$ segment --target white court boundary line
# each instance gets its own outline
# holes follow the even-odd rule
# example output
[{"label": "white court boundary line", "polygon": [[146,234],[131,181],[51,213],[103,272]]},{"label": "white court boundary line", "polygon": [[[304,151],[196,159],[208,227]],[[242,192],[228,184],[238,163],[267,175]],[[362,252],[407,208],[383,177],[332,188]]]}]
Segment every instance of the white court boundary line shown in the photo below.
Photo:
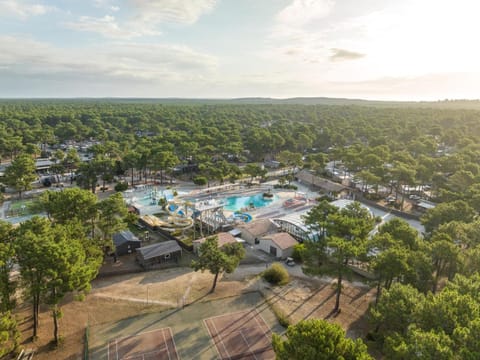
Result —
[{"label": "white court boundary line", "polygon": [[[214,344],[216,349],[219,354],[219,355],[222,360],[224,359],[218,348],[217,344],[214,340],[214,338],[211,333],[210,330],[209,325],[208,327],[207,321],[211,319],[212,318],[207,318],[209,319],[204,319],[204,322],[211,339]],[[213,321],[211,321],[212,324],[215,329],[217,338],[219,338],[222,345],[228,357],[228,359],[231,359],[231,357],[223,341],[223,339],[217,329]]]},{"label": "white court boundary line", "polygon": [[[211,339],[215,346],[221,358],[223,359],[218,348],[213,336],[210,331],[207,321],[210,320],[215,330],[223,348],[227,354],[229,360],[231,356],[226,348],[223,338],[218,331],[213,319],[216,319],[228,316],[241,314],[245,314],[245,316],[249,316],[251,314],[257,325],[255,328],[259,327],[261,331],[266,339],[268,344],[270,343],[270,339],[268,335],[271,331],[268,324],[263,317],[255,307],[250,310],[243,310],[230,313],[213,316],[203,320]],[[257,352],[253,352],[253,348],[246,339],[242,331],[245,327],[233,330],[231,330],[227,335],[231,335],[239,332],[248,348],[248,350],[257,360],[256,353]],[[256,317],[260,317],[261,321]]]},{"label": "white court boundary line", "polygon": [[171,360],[170,352],[168,348],[167,339],[166,341],[165,331],[162,331],[162,333],[164,341],[165,346],[167,350],[168,359]]},{"label": "white court boundary line", "polygon": [[270,342],[270,337],[266,334],[269,332],[271,332],[271,330],[269,330],[265,331],[262,325],[257,318],[257,316],[260,317],[262,320],[264,325],[268,328],[268,324],[260,313],[255,309],[256,313],[255,320],[259,326],[263,333],[266,338],[267,338],[268,342]]},{"label": "white court boundary line", "polygon": [[171,327],[164,327],[166,328],[155,329],[135,334],[116,338],[112,340],[107,343],[107,359],[110,360],[110,345],[115,343],[115,359],[118,360],[124,360],[122,359],[128,360],[131,356],[119,358],[118,346],[118,342],[133,338],[147,334],[161,331],[164,339],[163,343],[156,347],[160,350],[145,352],[141,354],[135,355],[135,357],[140,356],[144,357],[145,354],[151,354],[162,351],[166,348],[167,349],[167,353],[169,360],[173,360],[170,355],[170,350],[168,346],[168,343],[165,336],[165,331],[169,331],[168,332],[173,343],[176,356],[176,359],[180,359],[178,354]]},{"label": "white court boundary line", "polygon": [[256,360],[257,360],[256,354],[252,351],[252,348],[247,340],[244,335],[241,329],[237,332],[239,332],[247,346],[248,346],[248,351],[252,354],[255,359]]}]

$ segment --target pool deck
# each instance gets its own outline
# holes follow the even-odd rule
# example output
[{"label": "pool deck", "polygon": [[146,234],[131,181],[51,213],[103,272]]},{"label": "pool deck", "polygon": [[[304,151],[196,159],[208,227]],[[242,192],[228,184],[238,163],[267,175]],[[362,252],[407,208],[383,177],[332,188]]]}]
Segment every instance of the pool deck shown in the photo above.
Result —
[{"label": "pool deck", "polygon": [[[318,196],[318,192],[313,190],[301,183],[295,182],[291,183],[297,186],[298,190],[273,189],[277,181],[271,181],[252,187],[240,184],[225,186],[219,186],[208,188],[201,187],[190,184],[178,184],[171,189],[178,192],[177,202],[183,202],[187,201],[194,202],[207,200],[221,200],[231,196],[247,196],[269,191],[273,193],[277,198],[268,205],[263,207],[248,209],[246,212],[251,215],[253,219],[268,218],[279,218],[291,214],[305,212],[317,204],[314,199]],[[300,193],[305,196],[309,201],[296,207],[287,208],[283,206],[284,201],[290,198],[293,198]],[[145,197],[152,192],[150,187],[135,191],[129,191],[128,195],[123,197],[128,201],[133,197]],[[13,218],[6,218],[5,215],[11,205],[12,201],[5,201],[0,208],[0,219],[12,222],[18,222]],[[375,215],[382,218],[382,223],[397,216],[391,213],[369,207]],[[413,220],[405,220],[421,234],[424,232],[424,228],[419,221]],[[156,212],[161,208],[157,205],[145,205],[142,207],[149,208],[148,214]],[[161,192],[172,185],[159,186],[155,185],[155,191]],[[233,211],[224,209],[225,216],[233,215]],[[108,193],[98,193],[99,198],[105,197]],[[25,221],[24,217],[19,217],[18,221]]]}]

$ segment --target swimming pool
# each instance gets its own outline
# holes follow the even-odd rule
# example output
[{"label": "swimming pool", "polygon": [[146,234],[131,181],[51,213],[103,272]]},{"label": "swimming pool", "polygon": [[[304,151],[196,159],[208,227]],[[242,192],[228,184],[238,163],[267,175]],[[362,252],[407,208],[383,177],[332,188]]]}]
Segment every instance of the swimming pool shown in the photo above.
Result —
[{"label": "swimming pool", "polygon": [[264,207],[270,205],[278,197],[274,196],[273,198],[264,198],[262,193],[257,194],[249,196],[234,196],[226,198],[224,208],[230,211],[236,211],[247,208],[250,208],[252,203],[255,208]]},{"label": "swimming pool", "polygon": [[158,204],[158,198],[157,200],[153,199],[149,196],[143,196],[145,197],[138,198],[134,197],[133,199],[132,197],[132,204],[139,204],[143,206],[157,206]]}]

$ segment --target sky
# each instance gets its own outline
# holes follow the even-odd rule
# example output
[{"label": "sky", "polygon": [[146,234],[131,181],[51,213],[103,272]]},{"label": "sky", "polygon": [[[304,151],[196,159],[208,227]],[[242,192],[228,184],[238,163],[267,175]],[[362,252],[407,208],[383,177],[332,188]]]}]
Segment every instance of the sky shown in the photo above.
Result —
[{"label": "sky", "polygon": [[54,0],[0,0],[0,97],[138,97],[155,98],[178,97],[186,98],[291,97],[335,97],[388,100],[480,99],[480,49],[478,45],[480,2],[473,0]]}]

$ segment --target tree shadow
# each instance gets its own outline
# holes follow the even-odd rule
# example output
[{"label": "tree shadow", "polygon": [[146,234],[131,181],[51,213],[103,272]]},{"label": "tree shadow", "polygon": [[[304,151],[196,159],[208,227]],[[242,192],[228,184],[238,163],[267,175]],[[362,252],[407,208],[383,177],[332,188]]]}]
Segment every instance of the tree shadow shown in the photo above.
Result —
[{"label": "tree shadow", "polygon": [[[290,312],[287,316],[288,317],[292,316],[295,312],[296,312],[303,306],[313,298],[327,286],[329,284],[326,284],[322,286],[313,291],[306,299]],[[316,307],[314,310],[315,311]]]}]

